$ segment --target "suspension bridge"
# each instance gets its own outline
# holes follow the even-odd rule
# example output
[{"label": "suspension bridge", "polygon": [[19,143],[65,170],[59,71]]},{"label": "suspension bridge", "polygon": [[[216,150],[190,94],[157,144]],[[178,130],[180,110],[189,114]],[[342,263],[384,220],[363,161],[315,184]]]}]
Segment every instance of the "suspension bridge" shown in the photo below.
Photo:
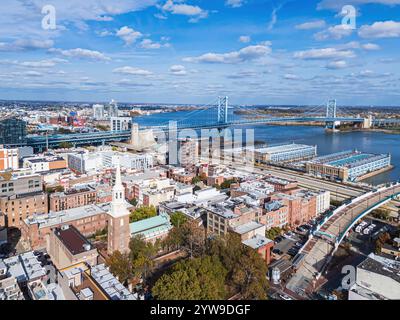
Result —
[{"label": "suspension bridge", "polygon": [[[359,115],[352,113],[349,109],[337,107],[336,100],[329,100],[327,104],[322,104],[318,106],[305,107],[301,109],[294,107],[283,108],[280,113],[288,116],[272,117],[266,113],[266,109],[243,106],[229,106],[229,98],[225,96],[213,100],[211,103],[201,106],[188,112],[184,112],[181,117],[174,118],[174,113],[171,113],[172,117],[168,120],[163,122],[158,119],[150,118],[146,118],[146,125],[140,125],[140,130],[146,130],[151,129],[155,133],[162,131],[180,130],[187,129],[211,129],[216,128],[220,130],[228,127],[286,123],[321,123],[325,124],[326,128],[333,129],[341,124],[346,123],[365,128],[376,126],[400,125],[400,119],[374,119],[370,116],[364,118]],[[37,151],[42,151],[48,148],[58,147],[63,143],[69,143],[74,146],[103,144],[111,142],[120,142],[129,140],[132,134],[130,130],[125,131],[111,131],[101,132],[43,136],[39,135],[27,137],[27,145],[31,146]]]}]

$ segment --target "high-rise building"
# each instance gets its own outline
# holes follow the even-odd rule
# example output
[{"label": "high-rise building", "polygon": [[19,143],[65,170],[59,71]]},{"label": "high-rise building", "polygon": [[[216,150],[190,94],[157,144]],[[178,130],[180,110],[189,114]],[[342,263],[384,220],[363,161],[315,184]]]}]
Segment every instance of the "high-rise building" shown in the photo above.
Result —
[{"label": "high-rise building", "polygon": [[93,118],[97,120],[101,120],[104,119],[104,105],[96,104],[94,104],[93,107]]},{"label": "high-rise building", "polygon": [[111,100],[110,104],[109,105],[109,112],[108,116],[111,118],[112,117],[117,117],[119,116],[119,112],[117,102],[115,100]]},{"label": "high-rise building", "polygon": [[111,131],[125,131],[130,130],[131,120],[131,118],[129,117],[111,117],[110,124]]},{"label": "high-rise building", "polygon": [[129,220],[129,216],[130,212],[127,208],[127,204],[125,200],[125,189],[122,183],[121,176],[121,172],[119,162],[117,166],[115,184],[112,191],[113,194],[112,199],[111,208],[109,212],[108,231],[108,253],[111,254],[115,251],[125,252],[129,251],[130,231]]},{"label": "high-rise building", "polygon": [[24,145],[26,141],[26,122],[22,120],[14,118],[7,118],[9,119],[4,119],[0,121],[0,144],[3,145],[16,145],[14,146]]}]

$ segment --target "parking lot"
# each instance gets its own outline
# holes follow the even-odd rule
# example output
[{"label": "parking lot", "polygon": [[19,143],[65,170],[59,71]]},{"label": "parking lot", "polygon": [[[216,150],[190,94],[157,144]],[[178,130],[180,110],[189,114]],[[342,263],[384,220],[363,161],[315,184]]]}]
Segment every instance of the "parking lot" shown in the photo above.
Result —
[{"label": "parking lot", "polygon": [[304,243],[306,237],[303,235],[296,233],[293,232],[288,234],[288,233],[283,236],[278,236],[280,237],[275,238],[275,243],[276,242],[274,246],[273,253],[277,259],[278,258],[284,255],[295,256],[300,248]]}]

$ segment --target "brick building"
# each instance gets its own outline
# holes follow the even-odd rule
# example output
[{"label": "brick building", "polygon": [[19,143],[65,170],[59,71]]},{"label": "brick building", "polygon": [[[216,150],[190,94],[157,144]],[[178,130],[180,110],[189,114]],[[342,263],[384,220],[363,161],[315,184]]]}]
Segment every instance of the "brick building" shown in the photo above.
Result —
[{"label": "brick building", "polygon": [[55,211],[55,212],[88,205],[91,204],[95,204],[97,197],[97,193],[96,189],[90,186],[87,186],[79,188],[74,188],[67,190],[63,192],[59,192],[51,194],[49,198],[50,206],[50,211]]},{"label": "brick building", "polygon": [[85,236],[93,235],[97,231],[104,230],[108,224],[108,217],[107,213],[110,208],[109,204],[105,204],[101,205],[89,205],[57,212],[51,212],[48,214],[36,215],[26,219],[22,222],[21,233],[22,238],[32,249],[45,248],[46,246],[46,238],[50,233],[52,229],[60,227],[66,224],[74,226]]}]

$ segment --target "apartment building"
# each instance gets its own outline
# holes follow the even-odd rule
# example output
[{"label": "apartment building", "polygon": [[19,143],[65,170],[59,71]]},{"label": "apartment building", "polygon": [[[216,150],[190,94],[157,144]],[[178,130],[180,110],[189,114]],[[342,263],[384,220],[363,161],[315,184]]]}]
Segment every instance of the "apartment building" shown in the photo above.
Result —
[{"label": "apartment building", "polygon": [[63,192],[58,192],[51,194],[49,198],[50,206],[50,210],[55,212],[84,206],[91,204],[95,204],[97,200],[97,190],[93,187],[87,184],[87,186],[71,188]]},{"label": "apartment building", "polygon": [[22,194],[10,196],[6,196],[0,197],[0,226],[12,227],[21,228],[24,220],[36,214],[44,214],[48,213],[48,198],[46,193],[42,192],[34,192],[36,193]]},{"label": "apartment building", "polygon": [[0,171],[9,170],[14,170],[19,168],[19,152],[18,148],[13,148],[7,149],[0,145]]}]

